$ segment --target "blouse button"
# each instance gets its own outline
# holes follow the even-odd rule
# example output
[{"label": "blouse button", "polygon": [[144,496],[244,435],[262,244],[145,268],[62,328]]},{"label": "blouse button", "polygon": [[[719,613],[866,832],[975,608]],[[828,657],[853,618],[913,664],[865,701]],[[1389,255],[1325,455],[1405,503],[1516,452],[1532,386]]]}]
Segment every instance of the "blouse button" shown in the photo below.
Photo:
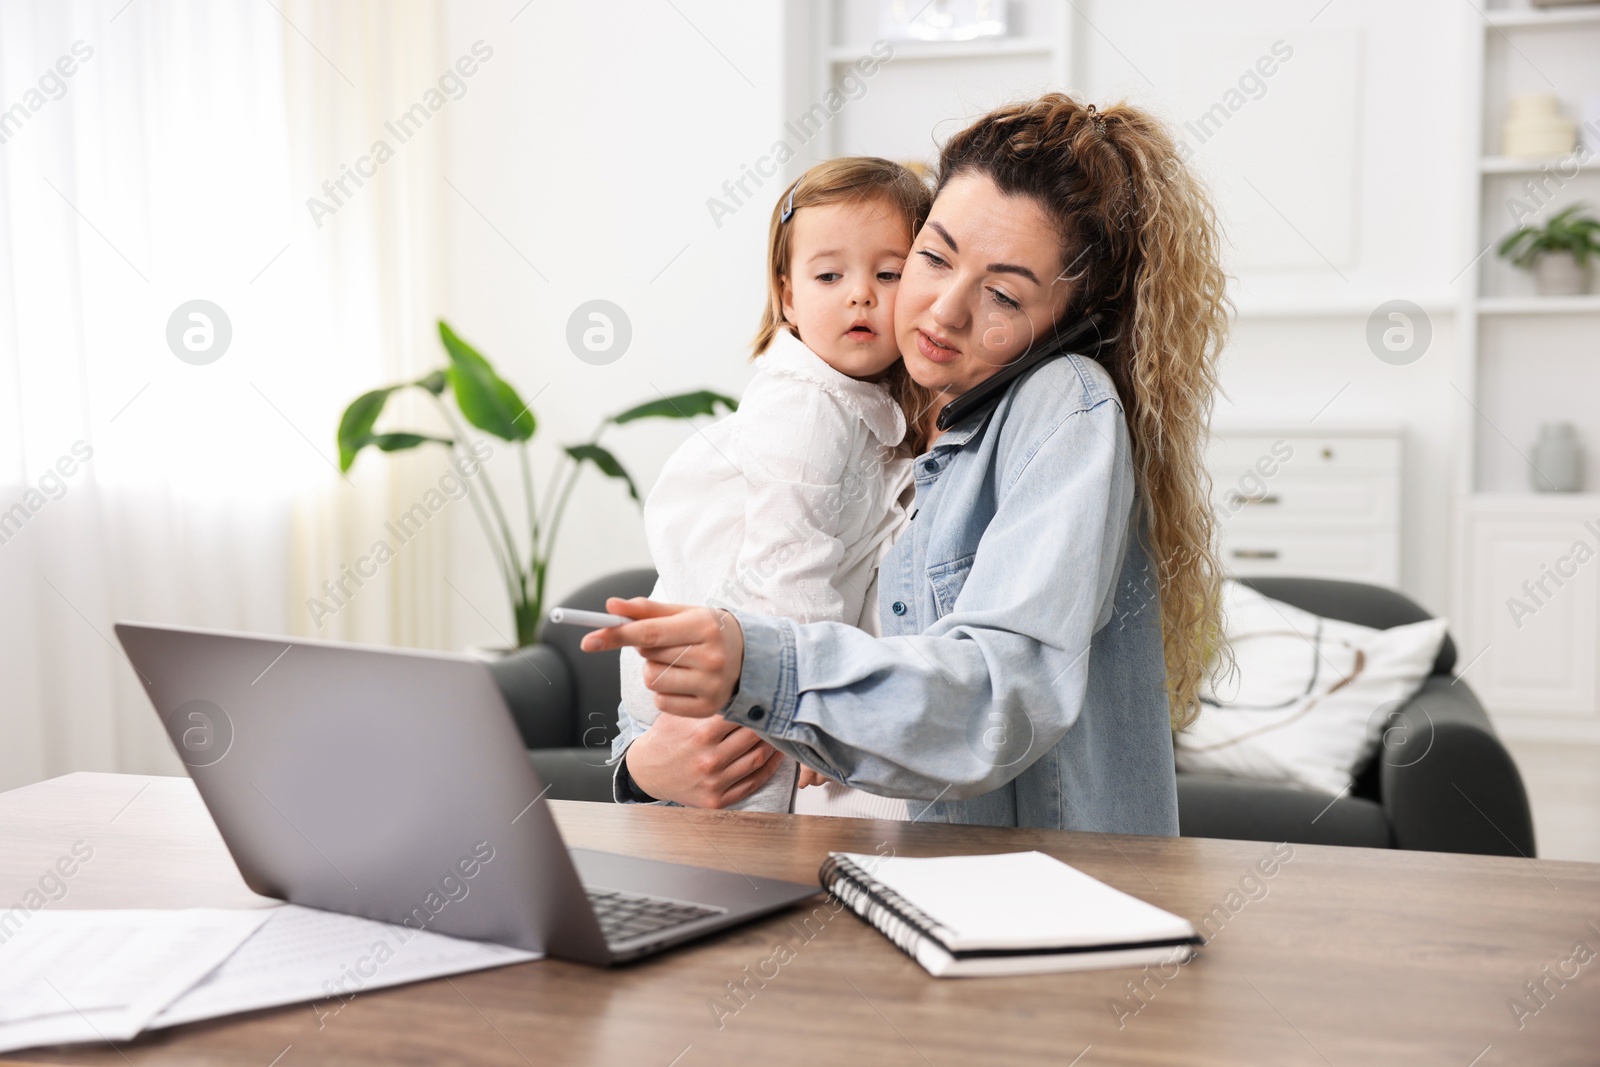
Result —
[{"label": "blouse button", "polygon": [[892,611],[897,616],[902,616],[907,612],[907,607],[905,603],[901,601],[897,601],[892,604]]},{"label": "blouse button", "polygon": [[756,706],[749,709],[748,716],[751,721],[760,721],[765,715],[765,709],[759,706]]},{"label": "blouse button", "polygon": [[933,460],[927,460],[922,466],[923,473],[930,475],[936,474],[939,468],[937,462]]}]

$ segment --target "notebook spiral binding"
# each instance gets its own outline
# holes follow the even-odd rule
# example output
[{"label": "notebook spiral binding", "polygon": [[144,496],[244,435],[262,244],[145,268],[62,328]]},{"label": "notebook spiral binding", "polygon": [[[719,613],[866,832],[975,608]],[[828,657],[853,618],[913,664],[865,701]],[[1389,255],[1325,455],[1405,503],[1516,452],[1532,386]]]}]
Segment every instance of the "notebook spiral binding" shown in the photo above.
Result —
[{"label": "notebook spiral binding", "polygon": [[874,878],[856,862],[832,853],[819,870],[821,884],[836,895],[864,919],[910,956],[916,959],[919,940],[927,938],[948,952],[948,935],[953,933]]}]

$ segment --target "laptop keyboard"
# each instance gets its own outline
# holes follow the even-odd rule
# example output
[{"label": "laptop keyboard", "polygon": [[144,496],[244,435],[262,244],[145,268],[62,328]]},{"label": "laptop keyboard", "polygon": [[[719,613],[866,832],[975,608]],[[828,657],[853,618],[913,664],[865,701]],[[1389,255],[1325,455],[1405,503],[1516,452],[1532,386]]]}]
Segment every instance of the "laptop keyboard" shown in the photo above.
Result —
[{"label": "laptop keyboard", "polygon": [[705,917],[724,913],[727,909],[696,904],[603,888],[586,887],[588,898],[608,943],[627,941],[643,935],[660,932]]}]

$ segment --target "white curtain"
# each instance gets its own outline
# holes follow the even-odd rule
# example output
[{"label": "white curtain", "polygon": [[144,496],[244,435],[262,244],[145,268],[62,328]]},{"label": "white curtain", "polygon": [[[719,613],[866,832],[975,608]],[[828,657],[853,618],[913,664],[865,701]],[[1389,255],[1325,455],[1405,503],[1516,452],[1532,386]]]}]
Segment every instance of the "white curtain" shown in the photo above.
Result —
[{"label": "white curtain", "polygon": [[[329,616],[307,610],[325,580],[336,580],[445,469],[441,451],[363,458],[347,477],[338,473],[334,431],[345,403],[372,386],[419,376],[441,362],[434,334],[442,129],[425,129],[329,214],[314,220],[306,202],[367,152],[388,119],[440,76],[440,18],[436,3],[225,4],[186,0],[0,3],[0,213],[0,789],[76,769],[177,773],[181,770],[111,630],[121,618],[448,648],[447,613],[436,605],[446,551],[444,523],[426,529]],[[419,408],[408,424],[437,432],[431,413]],[[177,313],[178,352],[168,340]]]}]

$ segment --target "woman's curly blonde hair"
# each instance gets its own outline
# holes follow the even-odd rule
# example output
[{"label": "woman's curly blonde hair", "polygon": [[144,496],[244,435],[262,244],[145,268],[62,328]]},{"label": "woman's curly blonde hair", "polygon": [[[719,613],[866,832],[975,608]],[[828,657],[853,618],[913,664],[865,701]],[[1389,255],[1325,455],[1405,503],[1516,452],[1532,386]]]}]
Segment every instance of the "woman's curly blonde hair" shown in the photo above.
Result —
[{"label": "woman's curly blonde hair", "polygon": [[1209,196],[1185,166],[1174,142],[1157,119],[1125,102],[1100,111],[1059,92],[992,111],[952,138],[940,153],[939,188],[965,172],[986,175],[1007,195],[1028,195],[1046,208],[1063,240],[1063,269],[1059,278],[1073,286],[1065,321],[1099,313],[1105,342],[1094,357],[1108,369],[1120,394],[1132,443],[1138,491],[1151,542],[1145,546],[1157,569],[1171,724],[1176,731],[1188,727],[1199,713],[1199,689],[1214,658],[1230,658],[1221,627],[1221,566],[1215,550],[1215,523],[1203,455],[1217,380],[1217,361],[1231,315],[1219,253],[1218,225]]}]

